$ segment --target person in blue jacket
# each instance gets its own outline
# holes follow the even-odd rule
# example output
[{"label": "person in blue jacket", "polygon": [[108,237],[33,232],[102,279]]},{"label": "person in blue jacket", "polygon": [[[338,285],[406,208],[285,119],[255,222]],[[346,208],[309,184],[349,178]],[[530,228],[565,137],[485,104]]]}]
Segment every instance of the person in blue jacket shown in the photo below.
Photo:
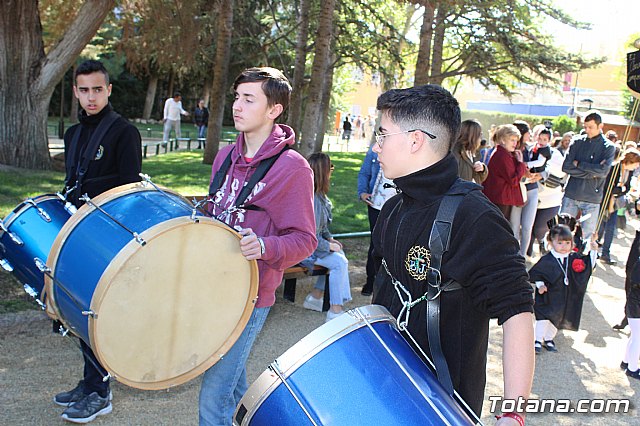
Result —
[{"label": "person in blue jacket", "polygon": [[[380,167],[378,156],[370,147],[366,154],[358,176],[358,196],[360,200],[367,204],[368,216],[370,231],[373,231],[380,211],[386,200],[396,194],[395,187],[391,181],[385,177]],[[372,295],[375,277],[380,266],[379,261],[377,264],[373,255],[373,245],[370,243],[367,260],[366,269],[367,278],[365,284],[362,289],[362,295],[367,296]]]}]

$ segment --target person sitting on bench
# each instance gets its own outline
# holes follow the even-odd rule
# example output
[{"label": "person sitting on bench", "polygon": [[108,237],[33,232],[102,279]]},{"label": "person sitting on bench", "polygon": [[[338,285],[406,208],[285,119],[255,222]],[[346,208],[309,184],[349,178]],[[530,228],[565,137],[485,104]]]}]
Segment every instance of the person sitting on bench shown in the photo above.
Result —
[{"label": "person sitting on bench", "polygon": [[[326,267],[329,271],[330,308],[326,317],[327,322],[343,313],[343,304],[351,300],[350,282],[348,272],[348,261],[343,251],[342,244],[333,238],[329,230],[329,225],[332,220],[332,205],[327,196],[330,184],[331,174],[334,168],[328,155],[323,153],[313,153],[308,160],[314,174],[314,208],[318,245],[313,254],[301,263],[312,270],[314,264]],[[319,276],[314,288],[304,301],[303,306],[308,309],[322,312],[323,300],[323,291],[325,284],[326,276]]]}]

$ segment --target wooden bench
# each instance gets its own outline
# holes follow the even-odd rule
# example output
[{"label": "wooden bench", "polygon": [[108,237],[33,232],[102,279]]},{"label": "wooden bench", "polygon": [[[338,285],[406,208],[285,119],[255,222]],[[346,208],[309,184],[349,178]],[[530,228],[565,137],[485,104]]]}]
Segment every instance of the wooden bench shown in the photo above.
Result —
[{"label": "wooden bench", "polygon": [[323,305],[322,310],[324,311],[328,311],[330,307],[329,276],[329,272],[327,268],[321,266],[315,265],[310,275],[308,269],[300,265],[296,265],[286,269],[283,276],[284,282],[283,298],[295,303],[295,296],[297,279],[309,276],[326,276]]}]

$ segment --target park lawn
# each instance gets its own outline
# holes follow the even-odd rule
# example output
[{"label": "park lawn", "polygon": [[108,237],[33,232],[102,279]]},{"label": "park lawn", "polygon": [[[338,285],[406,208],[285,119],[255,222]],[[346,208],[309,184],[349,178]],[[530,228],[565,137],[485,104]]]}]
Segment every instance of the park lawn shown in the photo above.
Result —
[{"label": "park lawn", "polygon": [[[332,161],[336,167],[333,176],[329,195],[334,205],[334,221],[331,227],[333,233],[368,231],[367,213],[365,205],[357,199],[357,176],[364,154],[360,153],[331,153]],[[202,151],[179,151],[152,157],[144,160],[142,170],[152,178],[153,182],[184,195],[205,195],[208,188],[211,166],[202,164]],[[32,198],[42,194],[55,193],[63,188],[64,173],[49,171],[40,171],[0,166],[0,217],[4,218],[26,198]],[[31,298],[24,292],[12,275],[0,270],[0,314],[38,308]],[[361,250],[349,250],[346,255],[352,260],[366,258],[366,243]],[[292,206],[291,214],[296,214],[295,206]]]},{"label": "park lawn", "polygon": [[[333,174],[329,197],[333,203],[333,214],[334,220],[330,228],[333,233],[338,233],[368,231],[367,211],[364,204],[357,199],[357,176],[365,153],[329,153],[336,168]],[[142,171],[151,177],[153,182],[186,196],[207,194],[211,170],[211,166],[202,164],[202,151],[179,151],[152,157],[143,161]],[[49,171],[38,171],[16,168],[0,168],[0,217],[4,218],[19,204],[25,199],[34,197],[38,195],[57,192],[63,189],[64,173]],[[295,206],[292,206],[292,214],[295,214]]]}]

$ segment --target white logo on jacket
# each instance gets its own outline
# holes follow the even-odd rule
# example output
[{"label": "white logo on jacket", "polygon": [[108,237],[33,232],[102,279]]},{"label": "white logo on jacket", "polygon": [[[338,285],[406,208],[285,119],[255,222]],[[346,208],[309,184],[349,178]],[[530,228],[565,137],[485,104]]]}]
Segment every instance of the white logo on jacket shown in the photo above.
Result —
[{"label": "white logo on jacket", "polygon": [[[227,197],[224,206],[221,203],[225,197],[224,188],[227,188],[227,183],[230,176],[227,175],[221,189],[216,192],[214,199],[215,206],[223,209],[219,214],[215,215],[215,207],[214,210],[214,214],[217,219],[229,225],[241,224],[245,222],[245,216],[246,210],[241,208],[237,209],[234,206],[236,198],[239,195],[240,181],[235,177],[230,185],[231,191]],[[250,204],[251,200],[267,186],[264,182],[258,182],[253,189],[251,193],[244,202],[244,204]]]}]

